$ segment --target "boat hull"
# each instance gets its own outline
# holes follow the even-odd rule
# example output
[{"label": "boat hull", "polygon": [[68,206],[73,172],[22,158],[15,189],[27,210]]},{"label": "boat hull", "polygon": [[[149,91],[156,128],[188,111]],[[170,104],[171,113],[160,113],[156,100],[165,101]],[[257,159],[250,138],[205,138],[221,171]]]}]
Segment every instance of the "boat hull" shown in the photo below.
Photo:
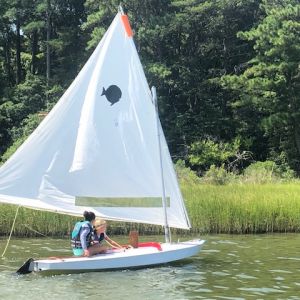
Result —
[{"label": "boat hull", "polygon": [[166,243],[160,244],[161,250],[153,246],[149,246],[123,250],[112,250],[108,253],[96,255],[91,257],[80,257],[58,258],[52,258],[36,260],[31,261],[29,267],[29,271],[48,273],[65,273],[82,272],[101,271],[122,269],[139,268],[163,264],[181,260],[197,254],[200,250],[205,241],[203,240],[195,240],[179,243]]}]

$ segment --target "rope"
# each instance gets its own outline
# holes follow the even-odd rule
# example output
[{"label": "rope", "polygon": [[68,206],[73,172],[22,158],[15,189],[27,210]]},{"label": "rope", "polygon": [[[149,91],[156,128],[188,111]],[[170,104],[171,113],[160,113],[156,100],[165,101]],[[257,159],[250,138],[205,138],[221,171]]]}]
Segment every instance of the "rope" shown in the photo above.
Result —
[{"label": "rope", "polygon": [[48,236],[35,230],[28,225],[24,224],[21,224],[26,227],[30,230],[42,236],[46,237]]},{"label": "rope", "polygon": [[12,234],[12,233],[14,229],[15,224],[17,217],[20,206],[18,206],[16,212],[14,220],[12,226],[8,240],[5,248],[1,256],[2,257],[4,257],[5,254],[9,244]]}]

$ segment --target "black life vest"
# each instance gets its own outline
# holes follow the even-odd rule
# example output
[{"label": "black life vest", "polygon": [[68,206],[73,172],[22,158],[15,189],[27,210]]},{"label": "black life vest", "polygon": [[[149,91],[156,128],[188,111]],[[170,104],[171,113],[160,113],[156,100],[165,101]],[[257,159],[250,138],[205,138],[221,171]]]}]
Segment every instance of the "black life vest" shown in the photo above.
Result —
[{"label": "black life vest", "polygon": [[94,241],[100,243],[105,239],[105,233],[102,232],[99,237],[96,232],[95,230],[94,232]]}]

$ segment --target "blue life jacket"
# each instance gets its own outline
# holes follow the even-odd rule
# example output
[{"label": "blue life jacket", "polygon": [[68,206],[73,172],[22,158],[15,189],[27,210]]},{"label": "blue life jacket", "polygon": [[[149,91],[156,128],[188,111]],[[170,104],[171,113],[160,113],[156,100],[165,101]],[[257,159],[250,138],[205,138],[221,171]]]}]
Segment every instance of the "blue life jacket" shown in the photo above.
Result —
[{"label": "blue life jacket", "polygon": [[74,248],[82,248],[81,242],[80,239],[80,235],[81,229],[84,224],[88,224],[90,231],[86,238],[87,244],[89,246],[92,240],[93,233],[93,229],[92,226],[89,221],[80,221],[75,224],[75,225],[71,235],[71,246]]}]

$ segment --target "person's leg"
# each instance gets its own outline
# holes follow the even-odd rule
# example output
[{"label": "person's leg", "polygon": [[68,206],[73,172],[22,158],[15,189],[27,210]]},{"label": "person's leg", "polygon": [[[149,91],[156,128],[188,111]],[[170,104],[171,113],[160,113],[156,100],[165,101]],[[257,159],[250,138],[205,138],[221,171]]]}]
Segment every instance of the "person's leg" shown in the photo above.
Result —
[{"label": "person's leg", "polygon": [[109,247],[99,244],[95,244],[91,246],[88,249],[90,253],[90,255],[100,254],[101,253],[105,253],[109,248]]},{"label": "person's leg", "polygon": [[71,249],[73,250],[73,255],[76,256],[81,256],[85,253],[84,252],[82,248],[75,248]]}]

